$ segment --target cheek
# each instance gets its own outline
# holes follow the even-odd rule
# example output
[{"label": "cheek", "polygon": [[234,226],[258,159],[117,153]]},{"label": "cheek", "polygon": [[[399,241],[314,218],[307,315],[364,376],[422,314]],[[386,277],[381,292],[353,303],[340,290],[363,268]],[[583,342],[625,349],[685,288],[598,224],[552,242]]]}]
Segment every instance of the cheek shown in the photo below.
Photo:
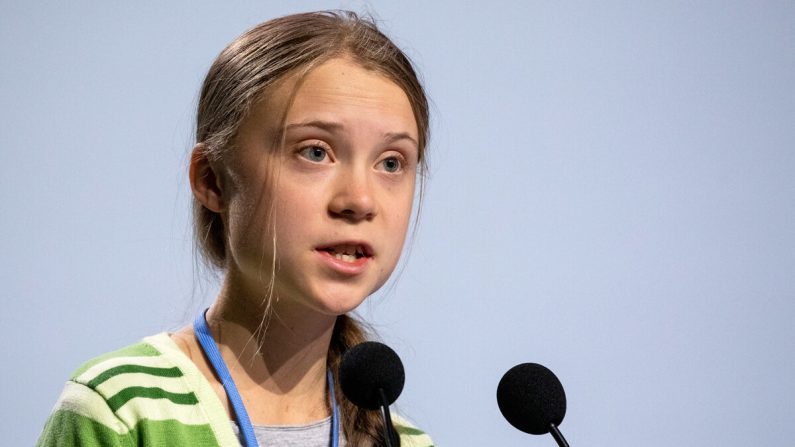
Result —
[{"label": "cheek", "polygon": [[263,257],[263,251],[267,250],[270,239],[266,221],[258,216],[259,209],[258,205],[240,200],[230,202],[226,222],[228,234],[230,255],[238,264],[248,262],[247,260]]},{"label": "cheek", "polygon": [[410,220],[414,203],[415,187],[414,179],[412,180],[399,195],[398,199],[396,201],[396,206],[397,212],[400,216],[400,221],[404,228],[407,228]]},{"label": "cheek", "polygon": [[396,250],[399,254],[405,242],[406,236],[409,226],[412,212],[413,200],[413,187],[409,191],[405,191],[400,197],[394,200],[390,212],[390,216],[391,227],[389,233]]},{"label": "cheek", "polygon": [[269,222],[272,211],[272,204],[269,196],[268,189],[263,181],[245,183],[245,188],[240,185],[240,178],[232,195],[228,200],[228,210],[226,214],[224,223],[227,227],[230,249],[234,257],[247,256],[260,256],[265,247],[270,247],[272,237]]},{"label": "cheek", "polygon": [[300,242],[312,233],[312,224],[318,220],[318,216],[322,209],[316,196],[307,193],[300,188],[292,188],[285,186],[278,189],[274,203],[273,218],[278,243],[285,246]]}]

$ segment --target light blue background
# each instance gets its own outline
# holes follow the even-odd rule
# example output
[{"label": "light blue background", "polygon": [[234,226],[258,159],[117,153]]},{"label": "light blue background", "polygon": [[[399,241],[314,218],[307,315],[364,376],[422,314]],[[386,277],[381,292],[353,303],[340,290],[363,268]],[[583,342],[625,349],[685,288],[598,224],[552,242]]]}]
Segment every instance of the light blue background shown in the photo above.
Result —
[{"label": "light blue background", "polygon": [[196,97],[203,76],[217,53],[239,33],[265,19],[297,11],[343,7],[376,12],[385,30],[416,60],[434,103],[431,179],[413,252],[396,286],[362,310],[403,358],[409,378],[399,407],[444,446],[553,446],[553,439],[522,434],[503,421],[493,396],[502,373],[520,361],[544,363],[560,376],[570,400],[562,430],[573,446],[792,445],[795,441],[795,27],[795,3],[790,1],[461,2],[264,2],[200,4],[190,2],[3,2],[0,17],[0,184],[3,305],[0,428],[3,446],[33,444],[69,373],[84,360],[156,332],[180,327],[215,294],[215,281],[194,270],[185,170]]}]

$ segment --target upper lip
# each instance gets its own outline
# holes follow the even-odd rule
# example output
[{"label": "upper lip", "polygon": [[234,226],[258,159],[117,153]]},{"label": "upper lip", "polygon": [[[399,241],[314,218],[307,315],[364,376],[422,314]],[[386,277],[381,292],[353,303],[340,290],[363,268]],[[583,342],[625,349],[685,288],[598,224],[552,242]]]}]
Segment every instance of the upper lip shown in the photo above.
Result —
[{"label": "upper lip", "polygon": [[336,241],[322,244],[317,247],[316,250],[323,251],[335,247],[348,245],[352,246],[356,246],[360,248],[365,256],[370,257],[374,256],[374,251],[371,245],[366,242],[357,240],[344,240],[340,241]]}]

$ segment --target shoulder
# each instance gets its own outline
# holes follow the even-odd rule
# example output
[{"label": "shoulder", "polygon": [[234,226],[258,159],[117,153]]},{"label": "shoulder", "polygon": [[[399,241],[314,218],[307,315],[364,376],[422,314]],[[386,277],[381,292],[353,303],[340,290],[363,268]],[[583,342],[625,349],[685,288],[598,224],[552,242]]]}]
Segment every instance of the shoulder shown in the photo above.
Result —
[{"label": "shoulder", "polygon": [[[76,429],[87,424],[101,432],[135,441],[163,441],[167,438],[169,442],[196,445],[224,445],[236,441],[226,422],[226,414],[211,388],[192,363],[179,349],[166,333],[145,338],[137,343],[92,359],[77,369],[67,383],[42,436],[43,440],[51,430]],[[99,441],[101,445],[118,445]],[[53,424],[62,428],[56,429]]]},{"label": "shoulder", "polygon": [[131,445],[129,428],[109,409],[105,400],[87,386],[68,380],[38,440],[37,446],[124,446]]},{"label": "shoulder", "polygon": [[161,404],[154,399],[164,400],[178,404],[196,404],[198,400],[191,386],[184,379],[190,377],[190,371],[180,367],[178,359],[163,345],[169,337],[166,333],[143,339],[137,343],[92,359],[80,366],[72,375],[70,381],[91,390],[105,400],[110,409],[129,426],[133,426],[138,422],[131,413],[133,409],[140,410],[153,404]]},{"label": "shoulder", "polygon": [[426,433],[416,427],[410,422],[401,416],[392,414],[392,420],[396,430],[400,437],[401,443],[401,447],[433,447],[433,443],[431,437]]},{"label": "shoulder", "polygon": [[152,337],[148,337],[138,342],[114,351],[103,354],[87,361],[77,368],[73,373],[70,380],[80,382],[79,378],[84,378],[99,369],[107,370],[111,368],[120,361],[125,362],[129,360],[136,364],[141,358],[146,363],[146,359],[159,357],[163,354],[148,341],[151,339],[156,339],[167,334],[159,334]]}]

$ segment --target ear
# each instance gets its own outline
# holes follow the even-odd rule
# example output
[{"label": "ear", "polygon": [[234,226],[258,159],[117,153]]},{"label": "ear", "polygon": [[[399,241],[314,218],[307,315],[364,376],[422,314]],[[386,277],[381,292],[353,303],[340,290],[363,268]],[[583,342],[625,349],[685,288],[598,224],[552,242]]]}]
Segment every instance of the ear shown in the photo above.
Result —
[{"label": "ear", "polygon": [[197,143],[192,152],[189,170],[189,178],[192,190],[195,197],[203,206],[214,212],[219,213],[224,209],[224,205],[220,172],[217,172],[215,167],[211,163],[206,154],[207,150],[203,143]]}]

